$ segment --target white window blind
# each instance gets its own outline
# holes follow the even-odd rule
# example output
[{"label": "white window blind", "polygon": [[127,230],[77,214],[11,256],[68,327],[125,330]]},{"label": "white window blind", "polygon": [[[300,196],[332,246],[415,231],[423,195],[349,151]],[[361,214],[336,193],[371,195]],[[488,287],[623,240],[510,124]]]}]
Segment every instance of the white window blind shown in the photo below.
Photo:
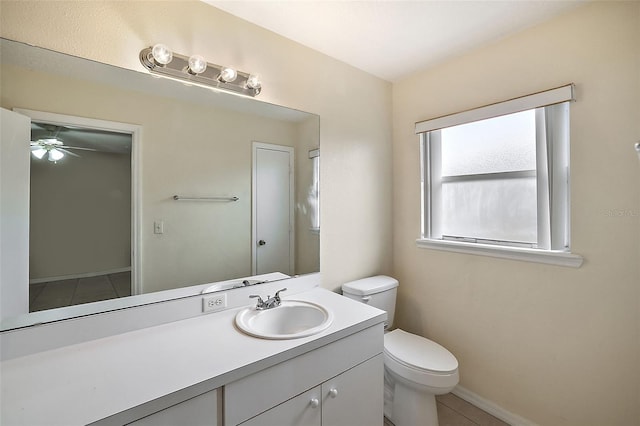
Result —
[{"label": "white window blind", "polygon": [[559,103],[569,101],[575,100],[574,93],[574,85],[570,84],[564,86],[501,102],[453,114],[422,121],[416,123],[415,128],[415,133],[419,134],[431,131],[499,116]]}]

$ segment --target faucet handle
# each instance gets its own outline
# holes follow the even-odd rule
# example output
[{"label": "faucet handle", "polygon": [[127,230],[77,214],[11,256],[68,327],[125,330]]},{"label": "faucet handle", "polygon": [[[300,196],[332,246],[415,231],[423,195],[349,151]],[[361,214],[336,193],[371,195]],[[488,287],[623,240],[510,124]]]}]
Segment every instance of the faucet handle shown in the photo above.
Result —
[{"label": "faucet handle", "polygon": [[260,309],[264,307],[265,305],[265,303],[261,297],[262,296],[256,295],[249,295],[249,298],[257,298],[258,300],[257,304],[257,308]]},{"label": "faucet handle", "polygon": [[286,291],[287,289],[288,288],[284,288],[279,290],[278,290],[274,296],[277,303],[280,304],[281,300],[280,296],[280,292]]}]

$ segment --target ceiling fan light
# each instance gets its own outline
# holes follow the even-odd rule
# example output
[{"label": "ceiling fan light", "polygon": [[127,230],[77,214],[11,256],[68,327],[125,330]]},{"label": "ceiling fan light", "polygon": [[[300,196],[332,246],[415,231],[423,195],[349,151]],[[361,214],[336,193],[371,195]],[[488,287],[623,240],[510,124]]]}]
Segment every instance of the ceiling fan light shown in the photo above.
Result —
[{"label": "ceiling fan light", "polygon": [[63,158],[64,157],[64,153],[63,152],[59,150],[54,148],[49,151],[49,158],[48,156],[49,161],[55,162]]},{"label": "ceiling fan light", "polygon": [[40,148],[33,150],[32,153],[37,159],[42,159],[47,152],[47,150],[43,148]]}]

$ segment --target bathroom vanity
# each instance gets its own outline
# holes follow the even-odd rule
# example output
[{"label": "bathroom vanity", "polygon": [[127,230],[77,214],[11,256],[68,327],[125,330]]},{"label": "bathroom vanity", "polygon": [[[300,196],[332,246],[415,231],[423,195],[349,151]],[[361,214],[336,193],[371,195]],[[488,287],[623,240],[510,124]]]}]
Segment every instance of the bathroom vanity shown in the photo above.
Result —
[{"label": "bathroom vanity", "polygon": [[251,337],[235,327],[234,318],[238,312],[256,302],[247,299],[244,306],[233,306],[221,311],[6,360],[2,364],[2,424],[6,426],[43,424],[148,425],[172,424],[189,425],[267,425],[271,424],[370,425],[381,424],[383,419],[383,325],[386,313],[324,289],[315,287],[282,297],[321,305],[333,312],[333,321],[326,330],[304,338],[273,340]]}]

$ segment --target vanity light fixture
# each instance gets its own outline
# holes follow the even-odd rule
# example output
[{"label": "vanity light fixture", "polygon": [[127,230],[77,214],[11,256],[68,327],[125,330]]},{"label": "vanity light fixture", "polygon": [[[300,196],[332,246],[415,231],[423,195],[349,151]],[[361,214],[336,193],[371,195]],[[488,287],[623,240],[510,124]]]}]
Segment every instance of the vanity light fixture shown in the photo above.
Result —
[{"label": "vanity light fixture", "polygon": [[256,74],[251,74],[248,78],[246,84],[247,87],[253,89],[258,89],[258,91],[261,87],[261,83],[260,76]]},{"label": "vanity light fixture", "polygon": [[237,76],[237,71],[232,68],[228,67],[224,67],[221,71],[218,78],[221,81],[230,83],[236,80]]},{"label": "vanity light fixture", "polygon": [[171,62],[173,58],[173,54],[171,50],[166,46],[162,44],[157,44],[152,47],[151,56],[152,60],[157,64],[161,66],[165,65]]},{"label": "vanity light fixture", "polygon": [[198,55],[186,56],[172,52],[169,48],[161,44],[143,49],[140,53],[140,60],[143,66],[152,73],[161,76],[182,81],[191,84],[195,84],[216,89],[220,89],[254,97],[260,93],[262,88],[260,78],[257,74],[248,74],[227,66],[222,66],[206,62],[204,58]]},{"label": "vanity light fixture", "polygon": [[197,55],[191,55],[188,60],[188,66],[187,70],[190,74],[195,75],[203,73],[207,67],[207,63],[205,59],[201,56]]}]

